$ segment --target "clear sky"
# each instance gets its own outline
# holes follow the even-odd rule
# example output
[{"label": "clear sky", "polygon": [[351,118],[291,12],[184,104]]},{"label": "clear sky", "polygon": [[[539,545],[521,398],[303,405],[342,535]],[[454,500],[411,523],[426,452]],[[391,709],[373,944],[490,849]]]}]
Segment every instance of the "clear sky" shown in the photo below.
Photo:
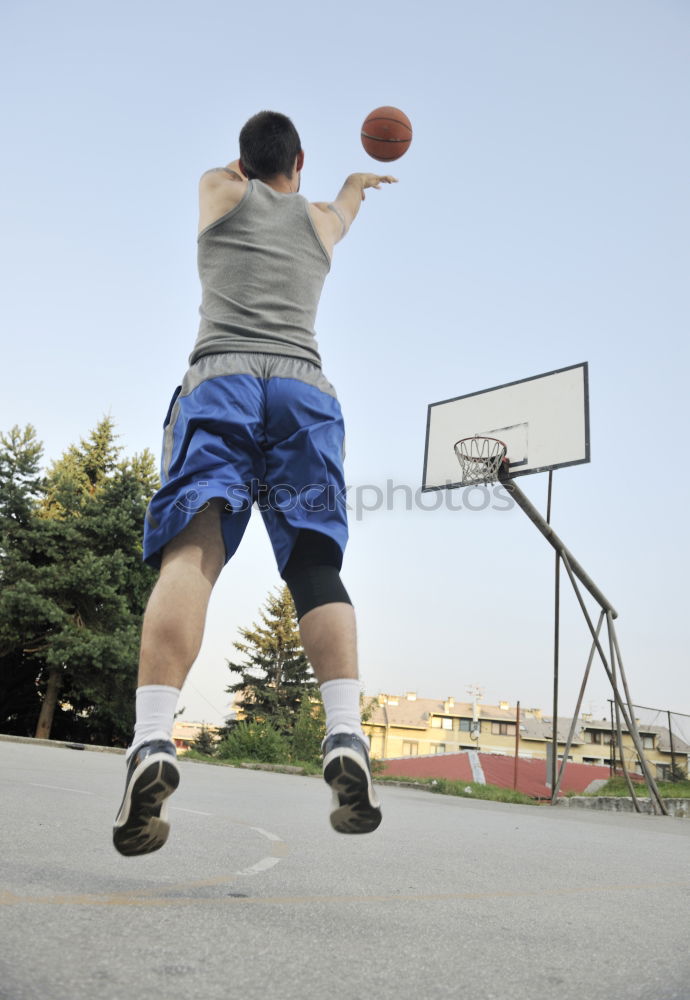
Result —
[{"label": "clear sky", "polygon": [[[507,0],[335,5],[322,2],[231,4],[217,0],[100,3],[4,0],[0,18],[3,155],[0,159],[0,318],[3,340],[0,428],[33,423],[51,461],[109,413],[127,453],[160,447],[162,420],[195,338],[199,297],[195,253],[197,182],[204,170],[236,158],[239,128],[254,111],[269,107],[292,116],[307,152],[301,191],[312,200],[331,199],[350,171],[378,169],[359,145],[359,126],[369,110],[387,103],[403,108],[414,124],[413,147],[395,166],[399,185],[370,193],[348,238],[337,248],[322,299],[317,330],[326,374],[337,387],[347,420],[347,482],[367,501],[389,481],[417,490],[421,481],[427,404],[584,361],[590,364],[592,462],[554,473],[553,526],[619,611],[618,633],[634,701],[690,713],[687,625],[688,506],[687,401],[690,199],[690,8],[684,0]],[[520,510],[406,510],[400,490],[388,508],[353,516],[343,576],[358,611],[362,678],[368,693],[416,690],[420,696],[465,698],[468,685],[480,685],[489,704],[502,699],[551,710],[554,553]],[[255,514],[238,557],[225,570],[212,601],[205,645],[182,696],[187,718],[219,722],[227,707],[228,659],[239,627],[251,624],[269,589],[280,582],[259,516]],[[588,633],[569,591],[563,586],[561,714],[572,712],[589,650]],[[603,713],[609,693],[602,667],[596,665],[583,708]],[[546,500],[546,475],[520,480],[542,511]]]}]

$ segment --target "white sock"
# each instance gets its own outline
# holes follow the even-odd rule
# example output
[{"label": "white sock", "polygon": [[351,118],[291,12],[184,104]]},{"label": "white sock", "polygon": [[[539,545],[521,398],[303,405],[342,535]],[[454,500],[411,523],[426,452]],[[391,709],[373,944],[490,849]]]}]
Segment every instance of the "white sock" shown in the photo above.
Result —
[{"label": "white sock", "polygon": [[128,760],[143,742],[157,739],[164,740],[171,740],[175,713],[181,689],[163,685],[147,685],[138,688],[136,692],[136,718],[134,734],[132,743],[126,755]]},{"label": "white sock", "polygon": [[368,746],[368,741],[362,729],[360,709],[360,683],[358,679],[342,678],[329,681],[320,685],[321,692],[326,716],[326,736],[341,733],[355,733],[363,738]]}]

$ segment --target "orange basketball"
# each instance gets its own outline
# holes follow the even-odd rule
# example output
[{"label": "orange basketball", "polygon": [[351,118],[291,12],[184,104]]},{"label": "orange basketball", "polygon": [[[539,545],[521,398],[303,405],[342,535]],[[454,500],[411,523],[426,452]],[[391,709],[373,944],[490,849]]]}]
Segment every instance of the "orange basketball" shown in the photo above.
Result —
[{"label": "orange basketball", "polygon": [[379,161],[386,162],[395,160],[402,156],[408,149],[412,140],[412,127],[409,118],[399,109],[389,106],[385,106],[376,109],[369,114],[362,125],[361,134],[361,140],[364,148],[371,157]]}]

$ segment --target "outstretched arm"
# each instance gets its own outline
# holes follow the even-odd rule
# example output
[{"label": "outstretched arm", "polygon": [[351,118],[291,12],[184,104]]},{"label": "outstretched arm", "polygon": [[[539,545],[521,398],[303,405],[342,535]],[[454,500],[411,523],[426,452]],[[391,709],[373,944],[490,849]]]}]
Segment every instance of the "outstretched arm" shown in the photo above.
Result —
[{"label": "outstretched arm", "polygon": [[379,189],[381,184],[397,183],[397,179],[389,175],[379,175],[368,173],[354,173],[347,178],[335,200],[329,203],[321,202],[312,204],[315,211],[315,222],[321,236],[329,250],[345,236],[358,213],[362,202],[365,198],[365,191],[369,188]]},{"label": "outstretched arm", "polygon": [[369,173],[354,173],[348,177],[333,204],[344,216],[346,231],[358,213],[361,203],[365,198],[365,190],[369,188],[380,189],[381,184],[397,183],[397,179],[389,175],[382,176]]}]

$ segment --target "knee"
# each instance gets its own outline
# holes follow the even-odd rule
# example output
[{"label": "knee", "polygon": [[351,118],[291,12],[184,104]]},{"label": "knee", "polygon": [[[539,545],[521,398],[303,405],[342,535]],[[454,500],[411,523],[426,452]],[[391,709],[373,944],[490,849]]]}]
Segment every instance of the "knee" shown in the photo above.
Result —
[{"label": "knee", "polygon": [[282,575],[291,593],[296,608],[298,620],[315,608],[330,603],[352,603],[340,577],[340,569],[342,562],[342,550],[330,537],[315,531],[301,530]]},{"label": "knee", "polygon": [[298,620],[302,619],[308,612],[319,606],[332,603],[343,603],[352,604],[349,596],[341,580],[339,571],[335,567],[322,565],[305,567],[284,578],[292,596],[297,613]]}]

